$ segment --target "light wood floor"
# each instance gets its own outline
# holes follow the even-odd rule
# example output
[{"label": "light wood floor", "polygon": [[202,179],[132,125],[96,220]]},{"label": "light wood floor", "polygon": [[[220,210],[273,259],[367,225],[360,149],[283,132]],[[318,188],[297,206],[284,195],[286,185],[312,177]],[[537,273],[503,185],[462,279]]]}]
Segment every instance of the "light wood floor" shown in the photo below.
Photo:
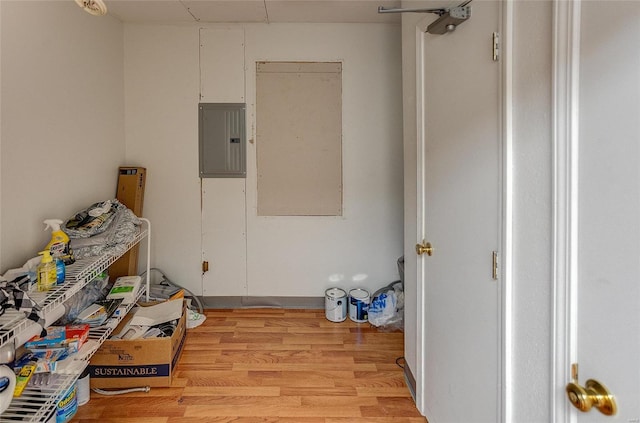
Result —
[{"label": "light wood floor", "polygon": [[168,388],[154,388],[148,393],[137,393],[108,397],[92,392],[90,401],[79,409],[73,422],[101,422],[105,423],[136,422],[160,423],[245,422],[358,423],[362,422],[399,423],[427,422],[416,409],[396,360],[403,355],[403,332],[383,333],[365,323],[344,322],[334,323],[325,319],[323,310],[256,309],[206,311],[207,320],[197,328],[188,330],[186,342],[176,373],[173,386]]}]

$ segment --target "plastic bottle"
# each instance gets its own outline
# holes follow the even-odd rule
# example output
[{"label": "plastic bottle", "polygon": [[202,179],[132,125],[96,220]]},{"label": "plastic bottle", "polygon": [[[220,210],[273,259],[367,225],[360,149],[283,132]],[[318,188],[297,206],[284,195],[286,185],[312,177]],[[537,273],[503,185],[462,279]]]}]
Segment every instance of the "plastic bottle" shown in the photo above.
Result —
[{"label": "plastic bottle", "polygon": [[56,265],[51,256],[49,250],[45,250],[38,253],[43,256],[41,262],[38,266],[37,271],[37,287],[38,291],[47,291],[56,285],[57,276]]},{"label": "plastic bottle", "polygon": [[69,265],[75,262],[72,250],[70,246],[70,240],[67,234],[60,229],[60,225],[64,222],[58,219],[49,219],[44,221],[46,226],[45,230],[52,229],[51,240],[45,248],[50,251],[51,255],[56,258],[60,258],[64,263],[65,265]]},{"label": "plastic bottle", "polygon": [[9,406],[11,402],[15,388],[16,384],[16,376],[14,372],[11,368],[6,365],[0,365],[0,414],[4,412]]},{"label": "plastic bottle", "polygon": [[64,262],[61,258],[57,257],[55,259],[56,268],[56,272],[57,276],[56,281],[57,285],[60,285],[64,283],[66,278],[66,268]]}]

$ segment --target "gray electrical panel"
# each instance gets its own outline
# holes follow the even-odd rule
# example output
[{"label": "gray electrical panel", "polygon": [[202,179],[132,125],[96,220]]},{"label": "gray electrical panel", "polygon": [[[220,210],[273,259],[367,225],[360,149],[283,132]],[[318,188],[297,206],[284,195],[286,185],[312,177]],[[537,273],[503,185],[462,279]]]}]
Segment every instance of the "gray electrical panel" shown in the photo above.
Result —
[{"label": "gray electrical panel", "polygon": [[199,172],[201,178],[242,178],[246,176],[246,147],[245,124],[245,104],[239,103],[199,103]]}]

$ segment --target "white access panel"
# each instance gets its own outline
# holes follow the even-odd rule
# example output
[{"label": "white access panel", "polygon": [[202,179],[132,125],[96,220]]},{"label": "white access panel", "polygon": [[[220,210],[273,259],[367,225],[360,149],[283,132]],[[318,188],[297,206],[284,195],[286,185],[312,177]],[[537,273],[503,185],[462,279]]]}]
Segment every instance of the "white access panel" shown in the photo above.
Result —
[{"label": "white access panel", "polygon": [[220,29],[200,28],[200,60],[201,102],[222,103],[245,103],[244,40],[244,29]]},{"label": "white access panel", "polygon": [[202,178],[202,259],[209,263],[209,270],[203,273],[203,296],[247,296],[246,263],[246,232],[245,179],[237,178]]}]

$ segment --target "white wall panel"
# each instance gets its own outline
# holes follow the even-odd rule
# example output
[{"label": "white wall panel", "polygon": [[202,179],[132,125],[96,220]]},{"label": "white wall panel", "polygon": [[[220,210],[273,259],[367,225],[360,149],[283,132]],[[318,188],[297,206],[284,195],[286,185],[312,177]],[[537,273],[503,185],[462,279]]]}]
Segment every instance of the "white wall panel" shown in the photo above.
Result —
[{"label": "white wall panel", "polygon": [[209,262],[209,271],[203,275],[203,296],[247,296],[246,259],[246,224],[245,201],[245,178],[207,178],[202,180],[202,259]]},{"label": "white wall panel", "polygon": [[244,30],[240,27],[224,29],[200,28],[201,102],[208,103],[244,103],[245,99],[244,46]]},{"label": "white wall panel", "polygon": [[256,138],[258,209],[258,216],[342,216],[342,63],[296,62],[262,62],[257,65],[256,125]]}]

